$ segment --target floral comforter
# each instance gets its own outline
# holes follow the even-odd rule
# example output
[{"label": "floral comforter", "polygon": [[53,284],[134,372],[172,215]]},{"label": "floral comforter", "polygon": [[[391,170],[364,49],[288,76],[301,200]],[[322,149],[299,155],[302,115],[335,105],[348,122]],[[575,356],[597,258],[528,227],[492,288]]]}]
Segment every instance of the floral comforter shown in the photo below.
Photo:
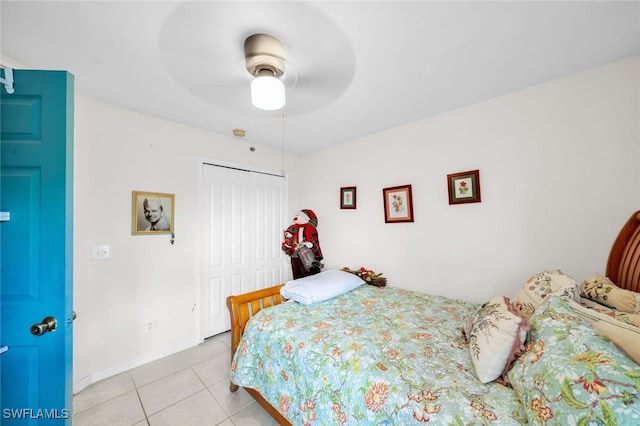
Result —
[{"label": "floral comforter", "polygon": [[497,383],[483,384],[476,378],[468,347],[461,333],[466,318],[478,307],[471,303],[389,287],[383,288],[364,285],[348,293],[315,305],[306,306],[291,302],[262,310],[250,322],[233,358],[231,380],[238,385],[256,389],[294,425],[405,425],[425,423],[436,425],[518,425],[527,423],[523,408],[512,389]]}]

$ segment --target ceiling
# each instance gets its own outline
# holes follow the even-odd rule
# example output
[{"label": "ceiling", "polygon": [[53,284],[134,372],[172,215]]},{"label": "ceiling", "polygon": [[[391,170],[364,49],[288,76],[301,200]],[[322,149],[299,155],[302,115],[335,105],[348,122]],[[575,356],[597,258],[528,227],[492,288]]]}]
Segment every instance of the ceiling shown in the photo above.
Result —
[{"label": "ceiling", "polygon": [[[0,52],[6,58],[32,69],[63,69],[74,73],[77,93],[96,100],[222,134],[231,138],[234,127],[246,130],[245,140],[302,154],[461,107],[640,53],[640,1],[583,1],[468,1],[185,1],[0,1]],[[252,78],[245,68],[243,45],[245,38],[258,32],[275,36],[284,44],[286,55],[285,83],[287,103],[283,111],[263,111],[251,107],[249,87]]]}]

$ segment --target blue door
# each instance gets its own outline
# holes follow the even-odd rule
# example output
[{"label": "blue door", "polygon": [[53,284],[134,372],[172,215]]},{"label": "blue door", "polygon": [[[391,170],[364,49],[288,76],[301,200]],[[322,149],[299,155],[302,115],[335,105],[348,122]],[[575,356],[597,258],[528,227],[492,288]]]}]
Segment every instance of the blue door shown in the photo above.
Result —
[{"label": "blue door", "polygon": [[0,141],[1,145],[0,204],[0,295],[0,346],[7,349],[0,356],[0,424],[5,425],[71,425],[72,407],[72,351],[73,309],[72,305],[73,131],[73,76],[67,72],[13,70],[14,92],[9,94],[4,85],[0,87]]}]

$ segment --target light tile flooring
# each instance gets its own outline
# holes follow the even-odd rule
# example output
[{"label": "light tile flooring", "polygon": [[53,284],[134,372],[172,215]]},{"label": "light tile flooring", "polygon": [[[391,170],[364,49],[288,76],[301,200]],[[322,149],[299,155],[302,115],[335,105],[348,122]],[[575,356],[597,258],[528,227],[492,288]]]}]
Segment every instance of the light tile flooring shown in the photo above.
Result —
[{"label": "light tile flooring", "polygon": [[91,385],[73,397],[73,426],[101,425],[126,426],[150,426],[170,425],[192,426],[209,425],[232,426],[237,425],[246,426],[261,425],[278,426],[277,422],[242,389],[233,393],[229,391],[230,346],[228,332],[206,340],[198,346],[139,367]]}]

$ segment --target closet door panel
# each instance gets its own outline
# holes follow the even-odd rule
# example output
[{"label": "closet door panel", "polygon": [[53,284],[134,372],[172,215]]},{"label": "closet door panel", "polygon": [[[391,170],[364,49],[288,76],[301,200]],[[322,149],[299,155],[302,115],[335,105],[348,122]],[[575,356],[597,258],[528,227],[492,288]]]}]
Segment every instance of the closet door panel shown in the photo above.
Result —
[{"label": "closet door panel", "polygon": [[277,284],[286,280],[288,268],[287,259],[280,247],[285,219],[285,178],[278,176],[205,164],[202,171],[202,182],[203,258],[203,333],[205,338],[229,330],[230,326],[229,316],[226,307],[226,298],[232,294],[238,294]]}]

